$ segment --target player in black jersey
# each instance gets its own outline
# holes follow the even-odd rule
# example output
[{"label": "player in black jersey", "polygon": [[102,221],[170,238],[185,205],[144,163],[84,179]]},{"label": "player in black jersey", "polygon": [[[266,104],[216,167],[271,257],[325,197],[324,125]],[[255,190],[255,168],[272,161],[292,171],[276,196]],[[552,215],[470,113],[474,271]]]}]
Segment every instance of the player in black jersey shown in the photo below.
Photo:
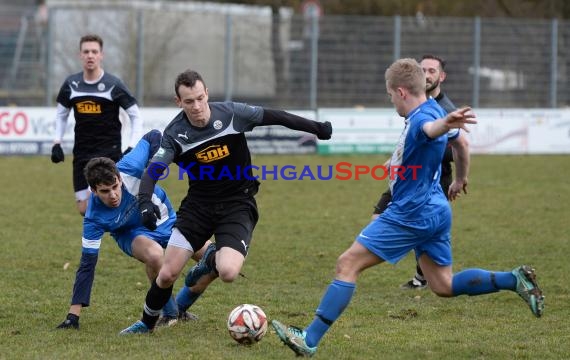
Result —
[{"label": "player in black jersey", "polygon": [[[462,163],[466,164],[466,169],[469,170],[469,159],[468,142],[465,136],[461,133],[456,137],[449,137],[449,142],[444,154],[441,165],[441,171],[440,184],[446,197],[450,200],[455,200],[459,195],[461,191],[466,193],[467,187],[467,174],[456,174],[455,183],[452,188],[453,178],[452,163],[454,154],[467,154],[467,158],[461,159]],[[441,58],[431,54],[427,54],[422,57],[420,64],[426,76],[426,92],[428,96],[434,98],[443,109],[448,113],[457,109],[453,103],[441,89],[441,84],[446,78],[445,68],[446,62]],[[423,289],[427,287],[427,282],[424,277],[420,266],[416,263],[416,274],[407,282],[401,285],[401,289]],[[372,218],[378,217],[387,207],[391,200],[391,193],[389,188],[381,196],[377,204],[374,208]],[[460,147],[467,150],[462,152]],[[453,151],[454,148],[458,150]]]},{"label": "player in black jersey", "polygon": [[139,193],[139,207],[144,224],[151,229],[155,228],[157,219],[160,214],[150,199],[157,179],[161,177],[169,164],[175,162],[188,177],[189,189],[179,208],[175,225],[166,250],[164,263],[158,276],[147,293],[142,319],[122,331],[123,334],[150,332],[154,327],[161,309],[171,296],[173,284],[196,249],[200,249],[210,237],[214,236],[216,243],[209,246],[199,263],[189,271],[182,291],[194,301],[184,304],[189,307],[217,276],[224,282],[232,282],[238,277],[248,251],[254,228],[258,220],[258,211],[254,196],[258,191],[259,183],[252,175],[250,154],[244,132],[251,131],[255,126],[277,125],[314,134],[320,139],[330,139],[332,132],[331,124],[313,121],[279,110],[274,110],[233,102],[208,102],[208,90],[201,76],[196,71],[188,70],[178,76],[175,83],[176,103],[183,109],[165,129],[161,146],[151,161],[142,178]]},{"label": "player in black jersey", "polygon": [[119,111],[122,107],[129,116],[131,123],[131,134],[126,152],[134,146],[142,135],[142,123],[137,102],[123,82],[118,78],[104,71],[101,65],[103,57],[103,40],[97,35],[91,34],[81,37],[79,47],[83,71],[69,76],[63,83],[57,97],[57,108],[54,144],[52,148],[51,160],[55,163],[64,161],[64,154],[60,144],[64,134],[69,114],[73,108],[75,119],[73,157],[73,183],[78,210],[81,215],[85,214],[89,197],[88,185],[83,173],[84,166],[93,157],[108,157],[117,162],[122,156],[121,147],[121,123],[119,117]]}]

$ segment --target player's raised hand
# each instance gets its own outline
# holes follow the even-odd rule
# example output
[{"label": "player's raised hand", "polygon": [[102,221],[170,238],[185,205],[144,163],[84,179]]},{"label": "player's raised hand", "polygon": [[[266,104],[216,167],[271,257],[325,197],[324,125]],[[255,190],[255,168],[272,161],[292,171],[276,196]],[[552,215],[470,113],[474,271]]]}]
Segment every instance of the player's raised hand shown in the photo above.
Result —
[{"label": "player's raised hand", "polygon": [[445,117],[445,121],[447,125],[451,128],[458,128],[462,129],[467,132],[470,131],[466,128],[466,124],[477,124],[476,116],[471,107],[463,107],[454,111],[450,113]]}]

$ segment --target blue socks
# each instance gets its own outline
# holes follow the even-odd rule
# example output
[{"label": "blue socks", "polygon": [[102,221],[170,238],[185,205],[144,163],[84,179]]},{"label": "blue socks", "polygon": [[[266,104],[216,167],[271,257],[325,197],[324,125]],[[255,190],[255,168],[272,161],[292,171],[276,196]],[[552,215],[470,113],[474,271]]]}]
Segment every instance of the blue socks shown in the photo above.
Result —
[{"label": "blue socks", "polygon": [[493,272],[481,269],[468,269],[454,274],[452,281],[452,288],[453,296],[466,295],[472,296],[497,292],[500,290],[510,290],[514,291],[516,288],[516,277],[510,272]]},{"label": "blue socks", "polygon": [[170,317],[177,317],[179,313],[186,311],[196,300],[200,297],[201,293],[193,293],[187,286],[183,286],[178,293],[175,300],[172,296],[165,305],[162,310],[162,315]]},{"label": "blue socks", "polygon": [[183,286],[179,291],[176,297],[176,301],[178,308],[177,312],[181,313],[187,310],[201,295],[201,293],[193,293],[187,286]]},{"label": "blue socks", "polygon": [[162,315],[164,316],[173,317],[177,317],[178,313],[178,308],[174,298],[172,295],[162,310]]},{"label": "blue socks", "polygon": [[321,339],[331,326],[339,317],[350,302],[356,287],[356,284],[342,281],[334,279],[327,289],[316,311],[316,315],[312,322],[305,330],[307,334],[306,339],[306,343],[309,347],[313,347],[317,346]]},{"label": "blue socks", "polygon": [[[342,281],[334,279],[325,292],[317,309],[315,317],[309,326],[305,328],[306,334],[306,344],[310,347],[316,347],[321,339],[331,326],[338,318],[349,304],[356,288],[356,284]],[[516,277],[510,272],[493,272],[481,269],[468,269],[454,274],[452,281],[452,286],[453,296],[465,295],[478,295],[496,292],[503,290],[510,290],[514,291],[516,288]]]}]

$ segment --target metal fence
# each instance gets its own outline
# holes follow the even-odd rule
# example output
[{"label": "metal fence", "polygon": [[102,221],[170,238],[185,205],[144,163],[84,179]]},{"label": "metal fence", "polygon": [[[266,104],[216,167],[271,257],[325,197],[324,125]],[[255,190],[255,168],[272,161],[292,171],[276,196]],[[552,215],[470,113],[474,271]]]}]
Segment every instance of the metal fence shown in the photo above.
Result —
[{"label": "metal fence", "polygon": [[200,3],[148,2],[134,1],[119,5],[101,0],[95,4],[51,1],[47,23],[38,22],[33,13],[16,14],[6,11],[0,11],[0,106],[12,103],[23,106],[53,105],[58,88],[67,74],[80,71],[77,40],[87,32],[98,32],[105,40],[104,68],[123,79],[144,106],[164,106],[172,104],[174,77],[183,70],[190,67],[203,74],[213,100],[228,99],[290,109],[313,109],[319,107],[390,107],[385,93],[384,71],[394,59],[401,57],[419,57],[425,53],[434,53],[446,59],[448,76],[443,88],[457,105],[469,104],[476,107],[562,107],[570,105],[570,94],[566,79],[570,62],[569,52],[570,21],[491,18],[428,18],[406,17],[342,16],[304,17],[284,8],[275,16],[268,7]]}]

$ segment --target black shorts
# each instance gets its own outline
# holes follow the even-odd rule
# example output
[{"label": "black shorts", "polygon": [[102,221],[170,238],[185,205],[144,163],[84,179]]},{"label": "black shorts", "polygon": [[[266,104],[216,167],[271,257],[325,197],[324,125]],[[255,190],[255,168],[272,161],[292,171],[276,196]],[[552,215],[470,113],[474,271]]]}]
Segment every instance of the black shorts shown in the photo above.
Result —
[{"label": "black shorts", "polygon": [[444,193],[445,197],[449,200],[448,195],[449,188],[452,182],[452,174],[450,173],[446,174],[442,174],[440,180],[440,184]]},{"label": "black shorts", "polygon": [[207,240],[214,236],[217,249],[224,247],[229,247],[238,251],[247,257],[247,255],[253,231],[259,218],[256,201],[253,197],[217,203],[209,203],[189,201],[186,198],[177,212],[177,219],[174,226],[182,233],[189,242],[193,249],[197,251],[203,247]]},{"label": "black shorts", "polygon": [[74,157],[73,162],[73,182],[74,192],[76,192],[87,189],[89,186],[86,179],[84,175],[84,169],[88,161],[93,158],[100,156],[105,156],[110,158],[116,162],[120,160],[122,156],[122,152],[117,152],[110,155],[95,155],[91,157],[84,157],[80,158]]},{"label": "black shorts", "polygon": [[390,188],[388,188],[381,196],[377,204],[374,208],[373,214],[380,214],[384,212],[388,206],[388,205],[391,201],[392,197]]}]

